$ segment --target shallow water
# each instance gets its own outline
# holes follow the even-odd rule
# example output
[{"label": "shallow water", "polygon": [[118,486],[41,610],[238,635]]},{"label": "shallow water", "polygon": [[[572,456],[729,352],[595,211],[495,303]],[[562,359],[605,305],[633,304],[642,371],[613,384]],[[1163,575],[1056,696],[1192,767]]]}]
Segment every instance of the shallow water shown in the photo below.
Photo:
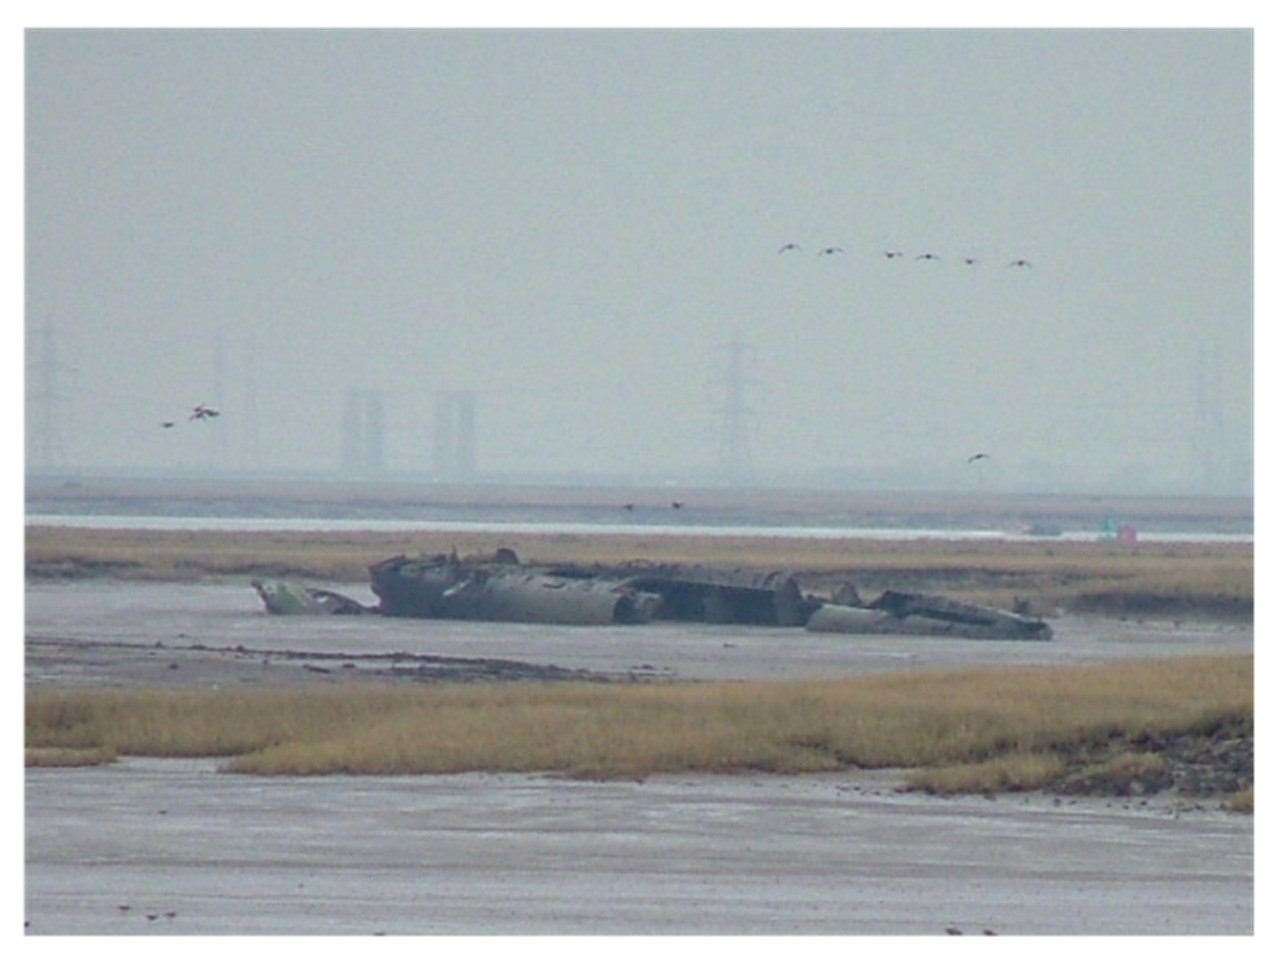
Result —
[{"label": "shallow water", "polygon": [[[604,535],[608,534],[833,539],[913,540],[924,539],[955,540],[1060,541],[1093,542],[1102,538],[1097,530],[1066,530],[1057,537],[1033,536],[1022,532],[984,529],[913,527],[856,527],[833,525],[795,526],[691,523],[531,522],[488,520],[438,520],[371,518],[148,515],[38,513],[26,515],[26,525],[102,529],[265,531],[409,531],[532,534]],[[1209,531],[1170,530],[1141,532],[1140,541],[1158,542],[1253,543],[1253,533]]]}]

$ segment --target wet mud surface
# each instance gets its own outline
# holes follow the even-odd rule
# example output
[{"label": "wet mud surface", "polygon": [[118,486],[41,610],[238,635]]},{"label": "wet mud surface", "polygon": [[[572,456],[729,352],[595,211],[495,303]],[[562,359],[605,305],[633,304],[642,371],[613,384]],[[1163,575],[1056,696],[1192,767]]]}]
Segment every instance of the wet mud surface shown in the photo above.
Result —
[{"label": "wet mud surface", "polygon": [[[103,685],[250,686],[340,682],[353,679],[789,679],[850,676],[918,668],[1081,663],[1121,658],[1252,651],[1254,631],[1249,623],[1198,621],[1142,621],[1066,616],[1053,619],[1054,639],[1048,642],[817,634],[794,628],[665,622],[628,626],[571,626],[402,619],[381,617],[269,616],[248,582],[183,584],[100,581],[28,583],[26,590],[26,680],[29,685]],[[336,588],[364,604],[376,601],[366,583]]]},{"label": "wet mud surface", "polygon": [[186,935],[201,934],[944,934],[948,926],[965,934],[1246,934],[1252,932],[1252,818],[1158,802],[1028,796],[946,800],[894,792],[892,773],[798,777],[665,776],[640,782],[585,782],[516,775],[405,777],[255,778],[216,772],[216,761],[127,759],[109,767],[26,771],[26,934]]}]

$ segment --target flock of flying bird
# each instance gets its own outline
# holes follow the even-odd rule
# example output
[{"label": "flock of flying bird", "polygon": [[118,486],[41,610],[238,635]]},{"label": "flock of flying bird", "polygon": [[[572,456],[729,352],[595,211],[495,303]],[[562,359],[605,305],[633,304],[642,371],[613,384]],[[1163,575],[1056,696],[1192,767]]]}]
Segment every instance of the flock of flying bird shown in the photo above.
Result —
[{"label": "flock of flying bird", "polygon": [[[837,246],[822,247],[818,252],[817,256],[830,256],[846,253],[845,248]],[[778,254],[797,253],[802,253],[803,249],[798,243],[790,242],[785,244],[778,250]],[[943,257],[931,252],[925,252],[913,257],[918,261],[941,261]],[[1030,261],[1024,258],[1017,258],[1006,265],[1012,268],[1028,268],[1032,265]],[[907,255],[901,250],[884,250],[882,256],[890,260],[903,258]],[[967,256],[960,259],[967,266],[976,266],[982,262],[977,257]]]}]

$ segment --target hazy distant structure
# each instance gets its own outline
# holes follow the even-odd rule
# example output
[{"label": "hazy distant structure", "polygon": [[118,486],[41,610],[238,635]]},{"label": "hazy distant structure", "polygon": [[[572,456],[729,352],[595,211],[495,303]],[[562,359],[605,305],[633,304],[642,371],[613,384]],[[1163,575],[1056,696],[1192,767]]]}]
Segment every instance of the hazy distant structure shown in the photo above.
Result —
[{"label": "hazy distant structure", "polygon": [[1221,397],[1220,368],[1216,347],[1210,342],[1204,345],[1195,367],[1195,439],[1191,445],[1193,457],[1199,468],[1200,493],[1216,493],[1222,480],[1222,462],[1218,445],[1225,428],[1225,419]]},{"label": "hazy distant structure", "polygon": [[750,381],[746,371],[747,358],[752,349],[743,339],[740,332],[735,332],[734,338],[723,346],[725,357],[721,386],[724,395],[720,407],[718,472],[720,480],[730,483],[743,483],[749,481],[753,473],[751,449],[750,423],[752,412],[747,401],[747,388]]},{"label": "hazy distant structure", "polygon": [[73,370],[61,362],[58,351],[59,339],[55,322],[48,320],[40,327],[39,344],[39,359],[29,364],[32,375],[31,379],[37,386],[30,399],[38,412],[37,440],[38,462],[46,472],[55,472],[66,467],[66,455],[59,409],[68,399],[63,392],[61,374]]},{"label": "hazy distant structure", "polygon": [[462,480],[473,478],[476,472],[476,440],[477,406],[476,392],[468,390],[449,390],[436,392],[433,443],[433,465],[437,479]]},{"label": "hazy distant structure", "polygon": [[343,424],[343,467],[345,473],[368,474],[379,473],[385,468],[385,413],[383,392],[376,390],[348,389],[344,405]]}]

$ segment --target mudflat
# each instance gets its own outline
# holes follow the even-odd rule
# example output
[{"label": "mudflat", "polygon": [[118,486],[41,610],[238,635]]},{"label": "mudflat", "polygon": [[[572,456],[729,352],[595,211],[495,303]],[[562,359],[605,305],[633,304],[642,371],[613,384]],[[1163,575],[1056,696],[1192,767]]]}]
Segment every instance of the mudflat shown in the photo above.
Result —
[{"label": "mudflat", "polygon": [[1252,818],[1146,800],[1058,799],[1038,795],[946,800],[893,792],[891,772],[793,777],[667,776],[636,782],[587,782],[514,775],[383,777],[256,778],[215,772],[217,761],[128,759],[105,768],[27,771],[26,914],[29,934],[909,934],[944,935],[948,926],[967,934],[1249,934],[1252,930]]}]

